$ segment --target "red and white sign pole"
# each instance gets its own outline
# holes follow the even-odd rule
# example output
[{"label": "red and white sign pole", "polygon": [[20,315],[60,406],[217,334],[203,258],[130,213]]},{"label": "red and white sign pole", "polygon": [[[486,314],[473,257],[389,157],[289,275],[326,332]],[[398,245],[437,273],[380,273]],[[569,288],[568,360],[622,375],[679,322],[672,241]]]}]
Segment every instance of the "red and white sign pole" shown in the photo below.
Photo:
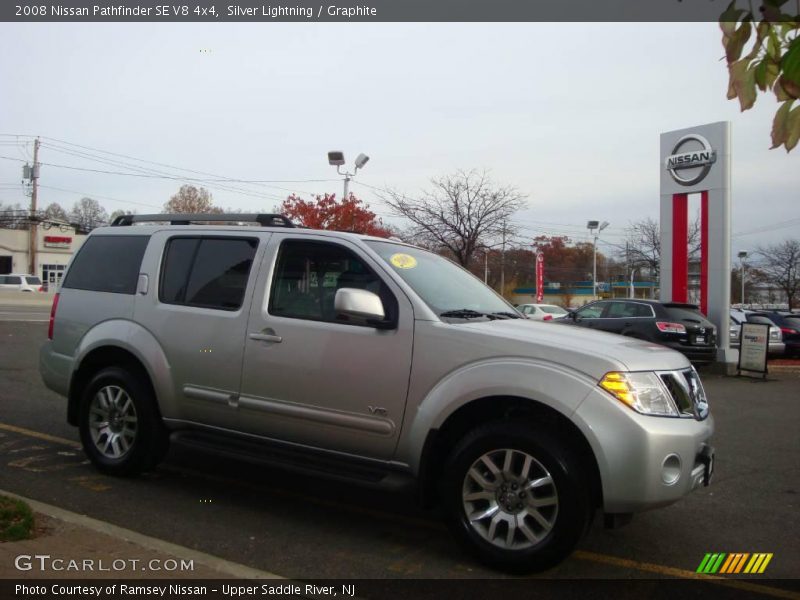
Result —
[{"label": "red and white sign pole", "polygon": [[544,255],[540,252],[536,252],[536,303],[542,303],[543,299],[544,277]]}]

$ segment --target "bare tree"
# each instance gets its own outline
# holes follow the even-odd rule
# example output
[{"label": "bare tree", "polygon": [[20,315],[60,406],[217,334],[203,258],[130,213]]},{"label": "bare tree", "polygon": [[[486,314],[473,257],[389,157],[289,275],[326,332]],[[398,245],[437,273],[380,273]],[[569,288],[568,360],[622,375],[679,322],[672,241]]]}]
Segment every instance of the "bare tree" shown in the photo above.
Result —
[{"label": "bare tree", "polygon": [[18,203],[11,205],[4,205],[0,202],[0,228],[7,229],[17,229],[21,230],[28,229],[30,225],[30,213],[29,209],[24,208]]},{"label": "bare tree", "polygon": [[53,202],[48,205],[44,210],[43,213],[44,218],[48,220],[67,223],[69,219],[67,212],[60,204]]},{"label": "bare tree", "polygon": [[79,202],[75,203],[69,216],[71,222],[77,225],[79,230],[87,232],[108,222],[108,212],[95,200],[84,196]]},{"label": "bare tree", "polygon": [[[658,278],[660,273],[661,247],[660,226],[658,221],[649,217],[642,220],[631,223],[628,232],[626,243],[626,262],[631,266],[646,267],[654,277]],[[695,259],[699,256],[700,248],[700,223],[698,215],[689,225],[688,233],[689,255],[690,260]]]},{"label": "bare tree", "polygon": [[759,270],[764,273],[768,280],[780,287],[786,294],[790,308],[794,307],[794,299],[800,292],[800,240],[790,239],[777,244],[757,248],[757,253],[762,259],[758,266]]},{"label": "bare tree", "polygon": [[109,223],[113,223],[117,217],[127,215],[132,215],[136,214],[136,211],[133,211],[121,209],[117,209],[111,213],[109,219]]},{"label": "bare tree", "polygon": [[395,213],[411,221],[412,225],[404,236],[430,247],[447,249],[462,266],[468,267],[478,247],[491,247],[490,242],[509,237],[512,232],[510,221],[513,214],[523,206],[525,198],[514,187],[499,186],[492,182],[487,172],[463,171],[432,180],[433,189],[423,193],[422,198],[414,199],[392,191],[383,198]]},{"label": "bare tree", "polygon": [[202,187],[198,188],[192,185],[182,185],[176,194],[172,196],[168,202],[164,205],[163,213],[212,213],[216,214],[223,213],[221,209],[212,205],[212,196],[208,190]]}]

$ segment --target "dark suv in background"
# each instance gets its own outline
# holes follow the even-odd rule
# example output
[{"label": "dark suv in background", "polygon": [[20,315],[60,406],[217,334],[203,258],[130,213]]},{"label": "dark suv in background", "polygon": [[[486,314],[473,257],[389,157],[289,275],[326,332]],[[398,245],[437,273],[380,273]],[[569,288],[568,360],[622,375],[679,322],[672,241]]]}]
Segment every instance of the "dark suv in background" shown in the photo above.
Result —
[{"label": "dark suv in background", "polygon": [[716,359],[716,331],[714,326],[699,310],[698,305],[672,302],[664,303],[648,300],[618,299],[611,299],[592,302],[571,313],[557,322],[610,332],[660,344],[681,352],[692,362],[698,364],[708,364]]},{"label": "dark suv in background", "polygon": [[791,311],[760,311],[747,314],[747,321],[753,323],[758,323],[777,326],[780,329],[785,349],[785,357],[800,356],[800,314],[789,312]]}]

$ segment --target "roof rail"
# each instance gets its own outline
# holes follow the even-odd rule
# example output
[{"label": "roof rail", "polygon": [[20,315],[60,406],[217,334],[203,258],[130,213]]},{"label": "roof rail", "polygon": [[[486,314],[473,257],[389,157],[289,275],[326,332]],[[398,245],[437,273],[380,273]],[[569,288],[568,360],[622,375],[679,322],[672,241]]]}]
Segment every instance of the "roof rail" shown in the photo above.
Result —
[{"label": "roof rail", "polygon": [[270,226],[294,228],[294,223],[284,215],[276,214],[263,214],[259,213],[239,214],[188,213],[183,214],[179,213],[168,214],[164,214],[132,215],[121,215],[115,218],[110,226],[129,226],[135,223],[150,222],[168,222],[172,225],[188,225],[194,222],[253,222],[263,226]]}]

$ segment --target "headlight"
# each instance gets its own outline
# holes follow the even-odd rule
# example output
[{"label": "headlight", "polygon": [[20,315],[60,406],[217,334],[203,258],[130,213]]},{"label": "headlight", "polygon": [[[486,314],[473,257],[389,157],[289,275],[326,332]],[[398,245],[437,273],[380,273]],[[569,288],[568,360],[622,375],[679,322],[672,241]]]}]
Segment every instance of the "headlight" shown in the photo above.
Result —
[{"label": "headlight", "polygon": [[651,372],[635,372],[631,373],[619,372],[609,372],[602,378],[599,385],[629,407],[640,413],[650,415],[679,417],[679,413],[668,391],[656,374]]}]

